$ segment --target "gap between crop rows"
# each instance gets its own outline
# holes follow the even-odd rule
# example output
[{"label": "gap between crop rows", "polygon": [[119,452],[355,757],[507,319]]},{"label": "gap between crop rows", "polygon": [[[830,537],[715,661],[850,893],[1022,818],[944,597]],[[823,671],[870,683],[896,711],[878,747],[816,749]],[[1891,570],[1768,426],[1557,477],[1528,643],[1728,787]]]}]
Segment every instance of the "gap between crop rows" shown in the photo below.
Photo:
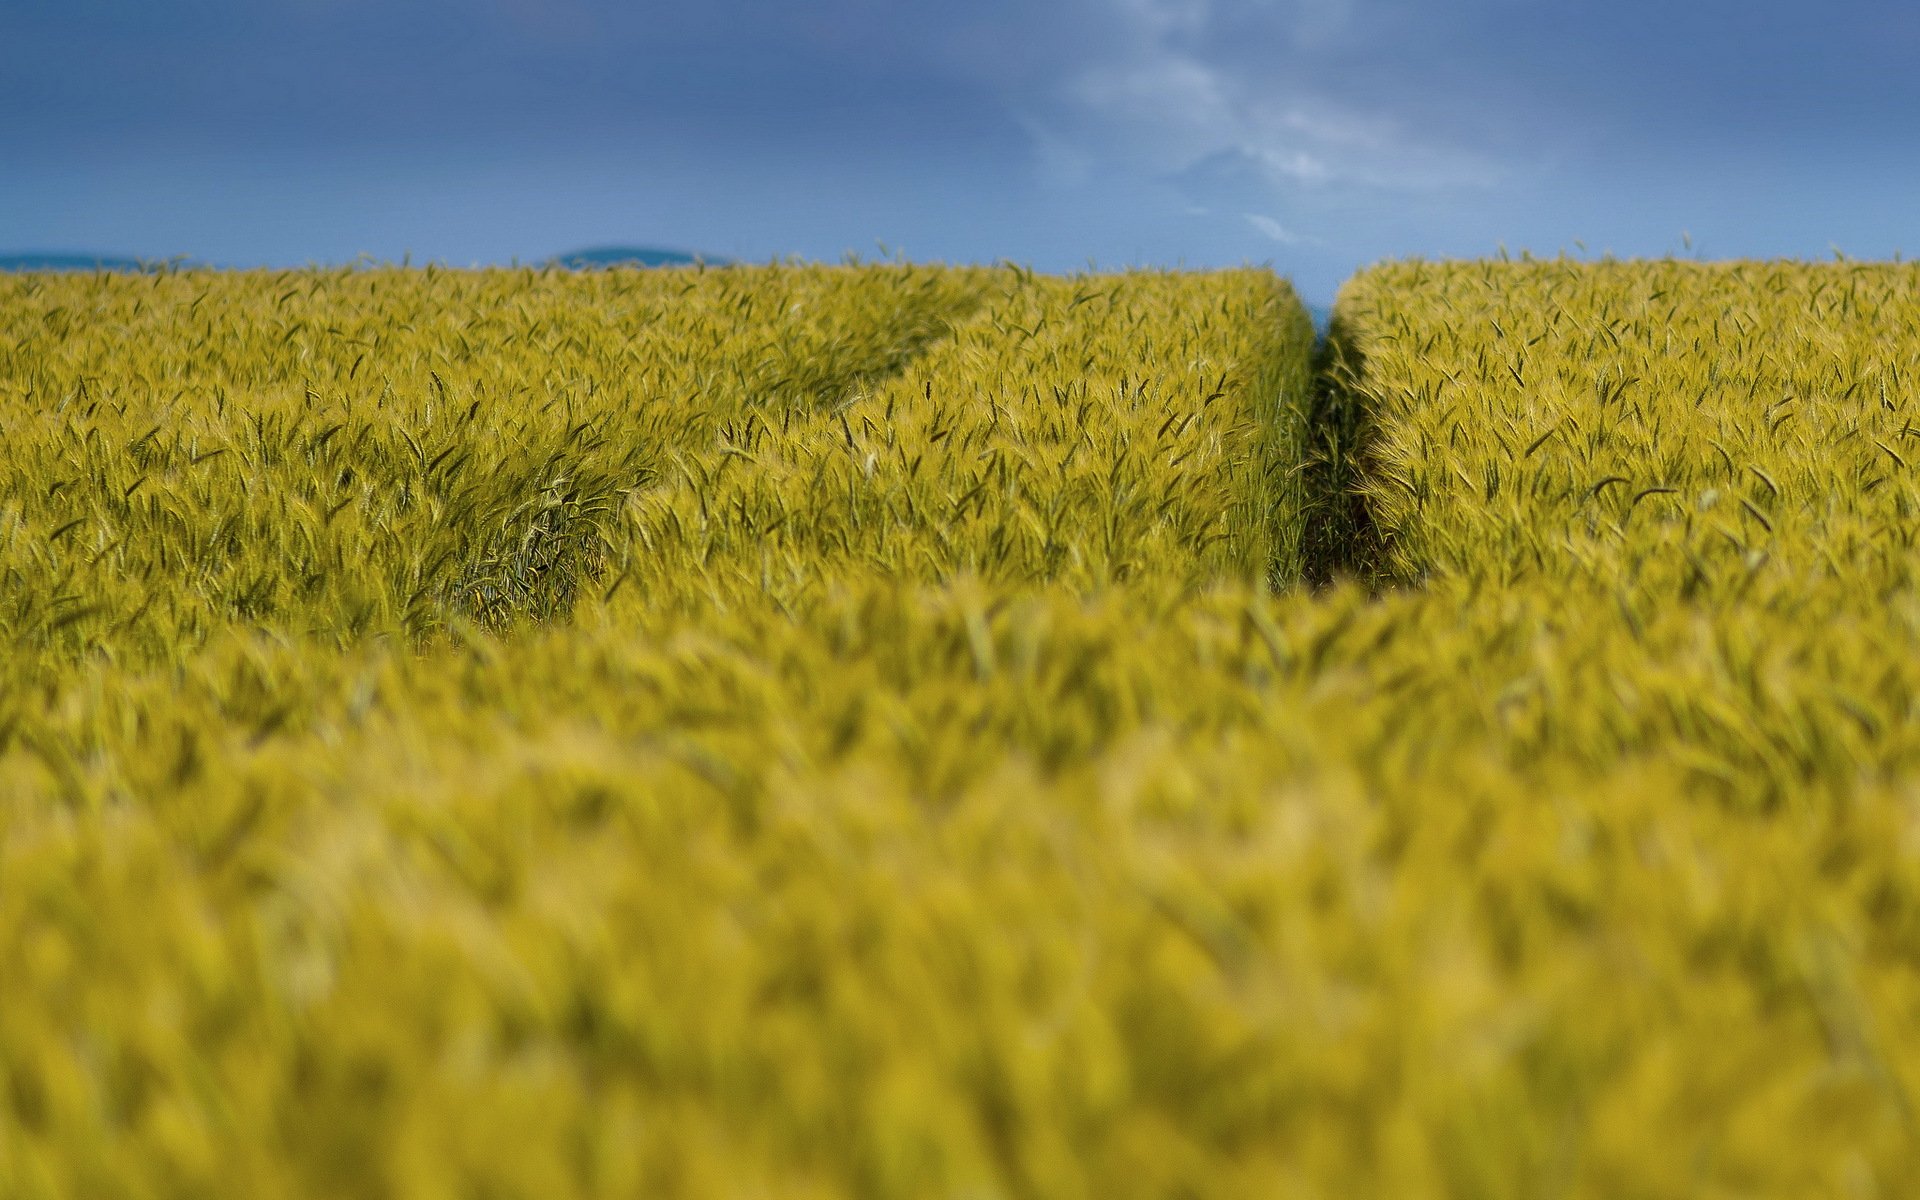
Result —
[{"label": "gap between crop rows", "polygon": [[1365,372],[1365,360],[1336,313],[1325,338],[1315,348],[1311,382],[1306,401],[1306,456],[1301,466],[1305,486],[1301,548],[1302,583],[1319,590],[1341,579],[1355,580],[1376,591],[1393,582],[1387,576],[1384,536],[1375,518],[1368,486],[1376,428],[1359,382]]}]

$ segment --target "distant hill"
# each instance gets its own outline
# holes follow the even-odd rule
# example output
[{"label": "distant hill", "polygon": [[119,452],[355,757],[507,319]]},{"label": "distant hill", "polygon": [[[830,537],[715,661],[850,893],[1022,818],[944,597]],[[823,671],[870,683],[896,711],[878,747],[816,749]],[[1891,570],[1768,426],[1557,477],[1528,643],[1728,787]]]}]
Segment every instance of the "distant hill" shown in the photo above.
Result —
[{"label": "distant hill", "polygon": [[559,256],[552,260],[556,264],[572,269],[588,269],[613,266],[634,265],[647,267],[692,265],[703,261],[710,265],[725,265],[727,260],[711,256],[695,255],[680,251],[648,247],[613,246],[590,248]]},{"label": "distant hill", "polygon": [[139,271],[144,269],[142,262],[136,259],[117,256],[61,252],[28,252],[11,254],[0,254],[0,271],[14,272],[107,270],[112,271]]}]

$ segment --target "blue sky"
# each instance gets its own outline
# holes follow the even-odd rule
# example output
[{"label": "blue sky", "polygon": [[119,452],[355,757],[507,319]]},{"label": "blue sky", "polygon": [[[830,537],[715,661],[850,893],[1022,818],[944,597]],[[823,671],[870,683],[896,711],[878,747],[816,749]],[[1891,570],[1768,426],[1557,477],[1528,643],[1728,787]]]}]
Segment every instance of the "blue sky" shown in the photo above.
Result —
[{"label": "blue sky", "polygon": [[1355,268],[1384,257],[1482,255],[1508,249],[1651,255],[1743,256],[1886,257],[1920,248],[1920,4],[1607,0],[973,0],[963,3],[731,0],[659,5],[562,0],[0,0],[0,250],[64,250],[276,264],[412,256],[458,263],[530,260],[598,243],[661,245],[753,260],[896,252],[916,260],[1027,262],[1041,269],[1268,262],[1321,301]]}]

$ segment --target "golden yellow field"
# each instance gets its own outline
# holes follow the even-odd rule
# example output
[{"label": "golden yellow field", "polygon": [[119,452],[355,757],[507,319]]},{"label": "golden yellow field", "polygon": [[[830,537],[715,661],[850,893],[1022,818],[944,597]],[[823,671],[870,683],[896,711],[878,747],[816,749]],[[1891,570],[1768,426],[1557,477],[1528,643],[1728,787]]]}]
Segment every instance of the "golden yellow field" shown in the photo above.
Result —
[{"label": "golden yellow field", "polygon": [[1266,271],[1045,278],[1016,270],[903,267],[0,277],[0,1196],[1380,1197],[1897,1197],[1920,1175],[1919,601],[1909,560],[1919,502],[1920,272],[1902,266],[1390,263],[1348,284],[1317,384],[1306,312]]}]

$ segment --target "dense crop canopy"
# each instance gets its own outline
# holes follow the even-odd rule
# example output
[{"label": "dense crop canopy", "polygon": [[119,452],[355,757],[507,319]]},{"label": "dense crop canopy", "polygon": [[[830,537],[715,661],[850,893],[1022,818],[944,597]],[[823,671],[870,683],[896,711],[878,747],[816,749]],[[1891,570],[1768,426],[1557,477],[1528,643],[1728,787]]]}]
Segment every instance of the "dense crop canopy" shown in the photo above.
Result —
[{"label": "dense crop canopy", "polygon": [[[1359,276],[1337,306],[1328,386],[1309,396],[1310,325],[1287,287],[1265,271],[1045,279],[1017,271],[875,267],[633,272],[183,274],[0,279],[0,1195],[1392,1197],[1899,1196],[1920,1170],[1920,722],[1920,610],[1911,563],[1920,278],[1894,267],[1398,263]],[[1381,589],[1337,581],[1342,565],[1377,569]],[[1336,534],[1382,534],[1377,562]],[[1354,468],[1368,503],[1337,493]]]},{"label": "dense crop canopy", "polygon": [[[1105,749],[1155,718],[1189,651],[1150,620],[1223,585],[1261,593],[1299,568],[1288,538],[1311,327],[1287,288],[1265,272],[1040,279],[1017,271],[880,267],[655,272],[353,272],[13,278],[0,283],[0,642],[0,977],[0,1193],[435,1194],[479,1185],[530,1195],[864,1190],[906,1195],[1023,1175],[1080,1187],[1133,1169],[1079,1158],[1091,1139],[1131,1154],[1132,1139],[1058,1123],[1057,1088],[1126,1117],[1124,1041],[1202,1036],[1149,1002],[1136,1028],[1076,1033],[1059,1080],[1029,1078],[1020,1056],[1030,1022],[1145,986],[1119,957],[1111,984],[1074,966],[1118,917],[1150,944],[1175,932],[1154,909],[1107,915],[1065,845],[1075,813],[1040,798],[1092,787]],[[1188,1084],[1169,1071],[1135,1085],[1178,1096]]]}]

